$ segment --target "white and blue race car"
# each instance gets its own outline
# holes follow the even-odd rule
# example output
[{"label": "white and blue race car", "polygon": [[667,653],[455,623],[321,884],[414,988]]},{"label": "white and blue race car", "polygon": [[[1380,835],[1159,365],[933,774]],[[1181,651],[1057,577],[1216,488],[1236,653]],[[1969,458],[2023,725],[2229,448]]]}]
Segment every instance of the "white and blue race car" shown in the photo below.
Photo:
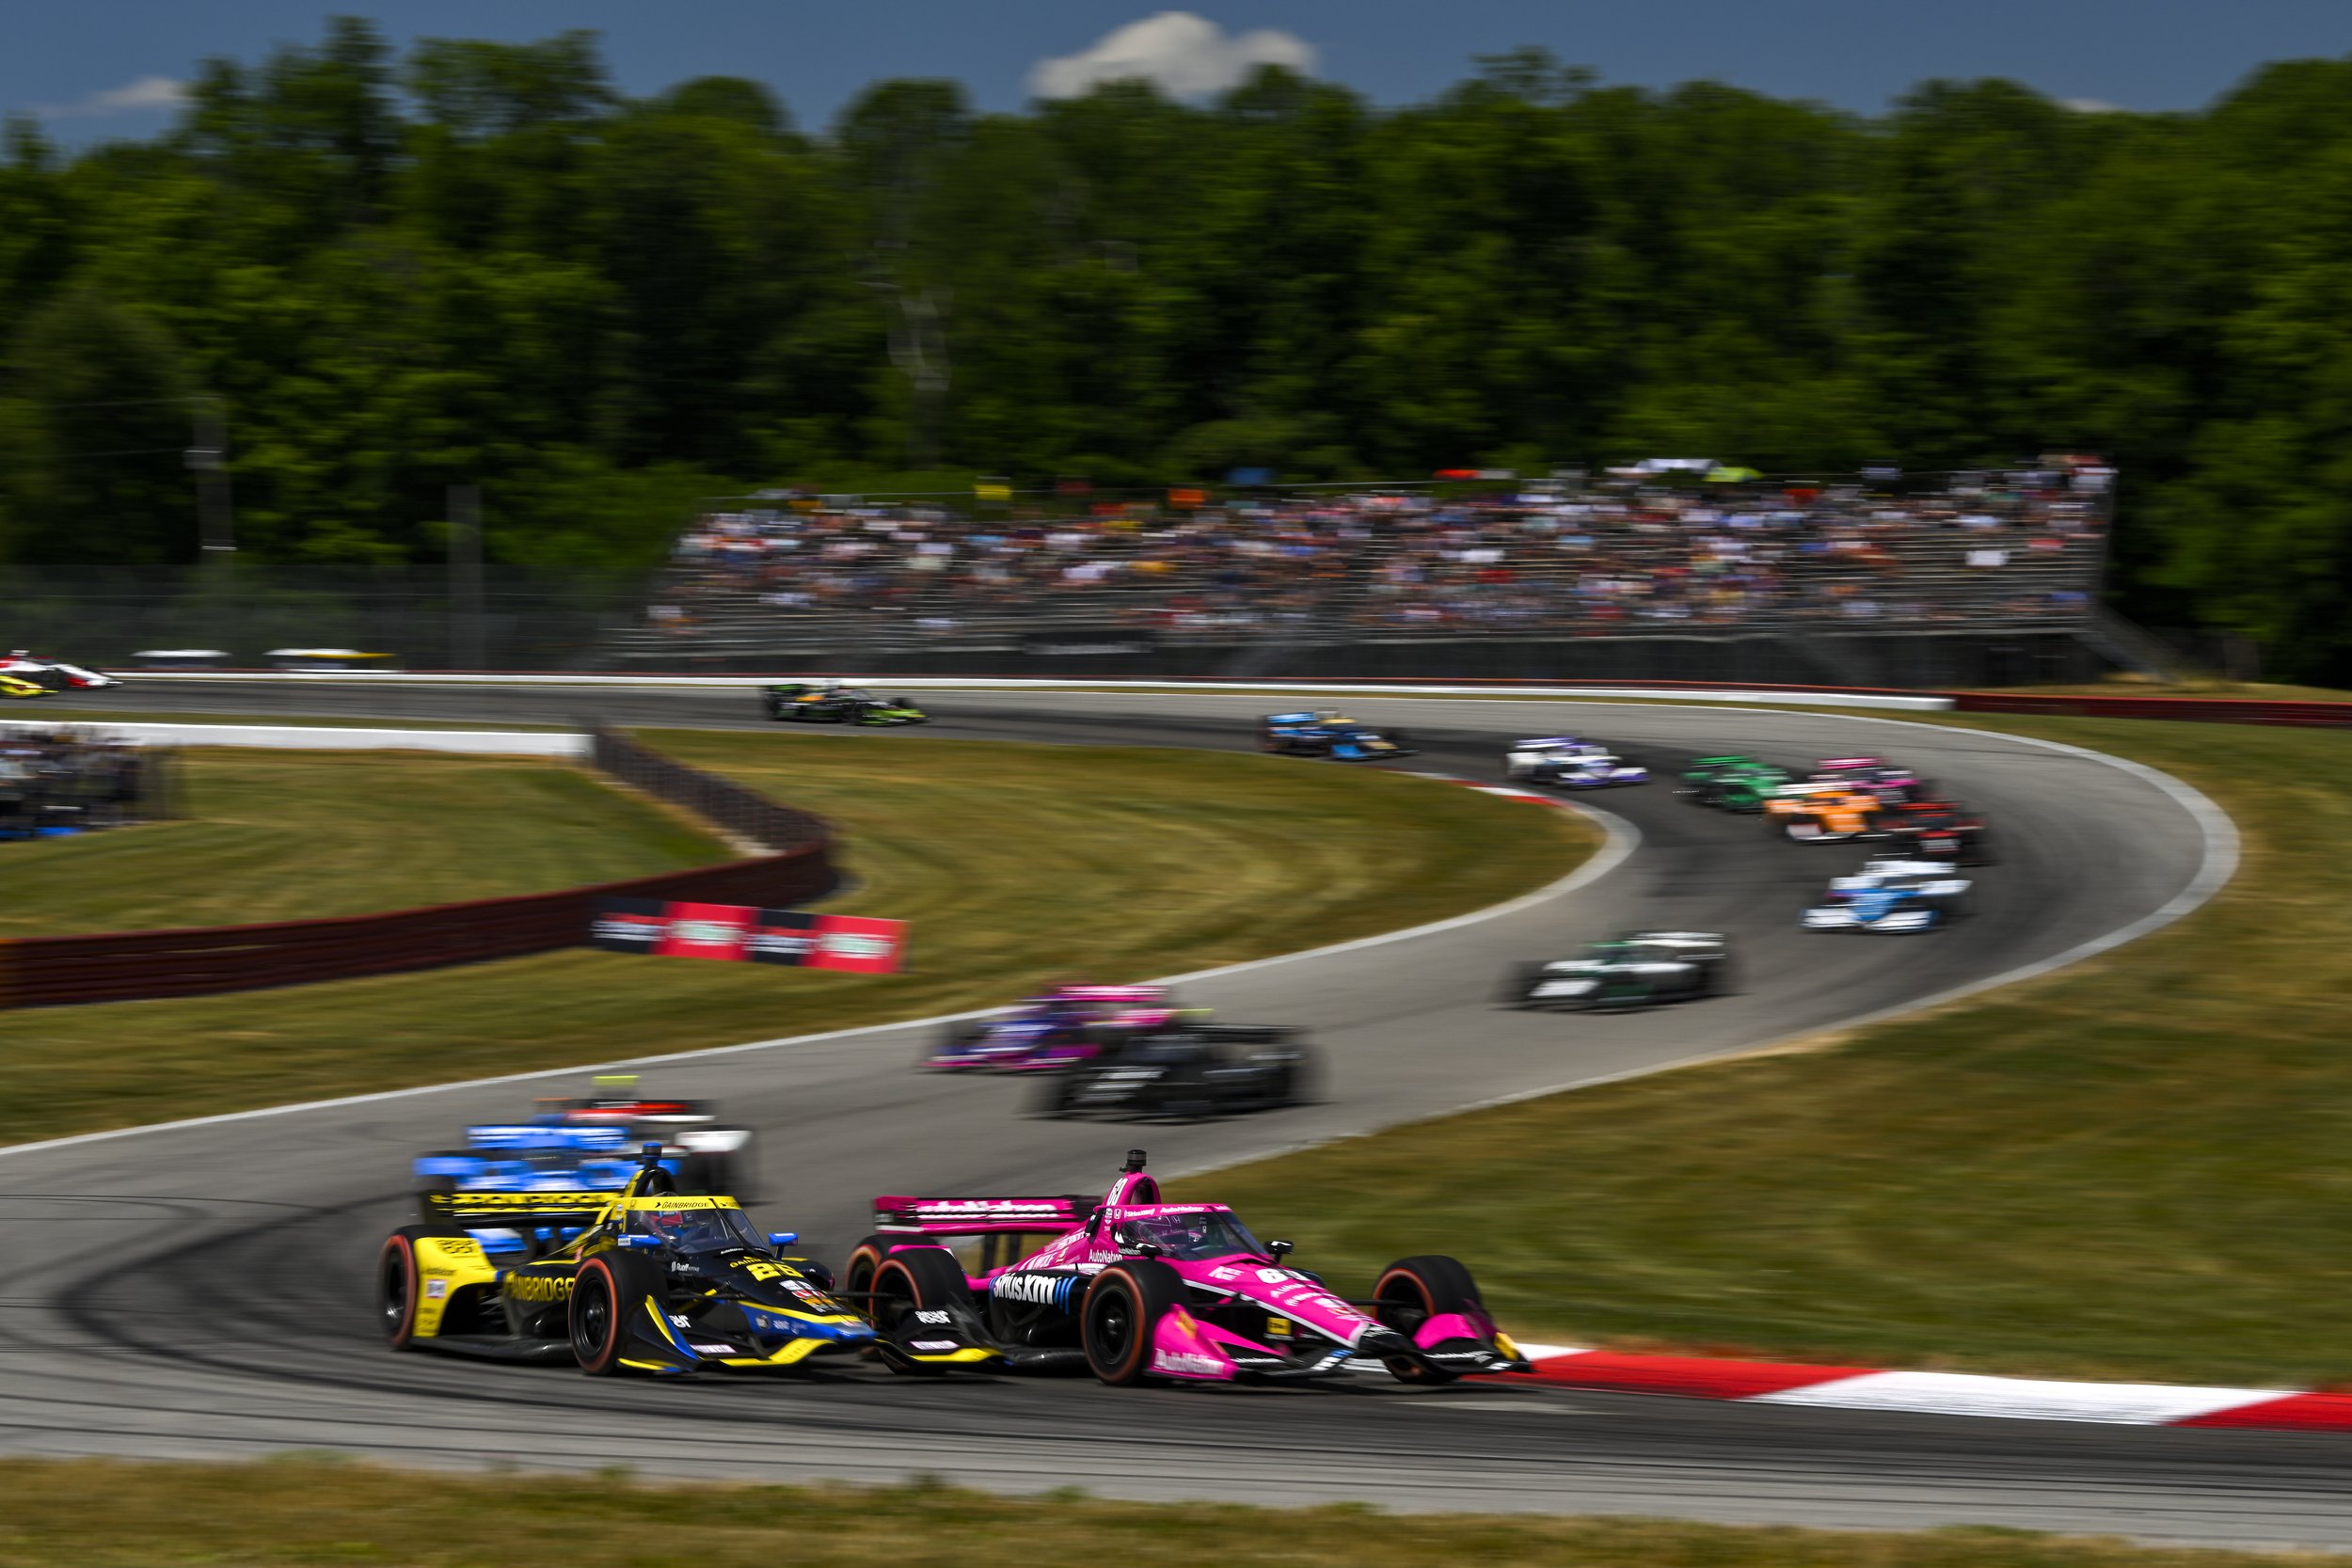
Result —
[{"label": "white and blue race car", "polygon": [[1523,738],[1505,752],[1505,777],[1565,788],[1596,788],[1636,784],[1649,783],[1649,769],[1600,743],[1572,736]]},{"label": "white and blue race car", "polygon": [[1952,876],[1949,864],[1921,861],[1876,860],[1866,863],[1858,874],[1832,879],[1822,902],[1804,912],[1801,925],[1807,930],[1838,930],[1905,934],[1939,928],[1965,913],[1971,881]]}]

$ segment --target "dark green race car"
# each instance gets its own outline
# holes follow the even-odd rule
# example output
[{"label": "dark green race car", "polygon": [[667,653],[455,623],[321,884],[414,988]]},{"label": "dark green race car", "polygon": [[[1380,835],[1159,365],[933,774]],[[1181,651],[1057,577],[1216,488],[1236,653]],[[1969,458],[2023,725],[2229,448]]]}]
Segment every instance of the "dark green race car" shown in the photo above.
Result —
[{"label": "dark green race car", "polygon": [[763,710],[771,721],[834,723],[877,727],[898,726],[929,722],[929,716],[905,696],[884,699],[866,690],[826,683],[781,683],[762,689]]},{"label": "dark green race car", "polygon": [[1735,812],[1760,812],[1765,800],[1775,791],[1792,782],[1793,776],[1787,770],[1750,756],[1730,754],[1692,759],[1683,773],[1681,793],[1701,804]]},{"label": "dark green race car", "polygon": [[1629,931],[1609,941],[1591,943],[1572,958],[1516,965],[1504,977],[1500,1000],[1503,1006],[1526,1009],[1597,1010],[1638,1007],[1718,995],[1730,990],[1729,958],[1724,937],[1718,933],[1687,931]]}]

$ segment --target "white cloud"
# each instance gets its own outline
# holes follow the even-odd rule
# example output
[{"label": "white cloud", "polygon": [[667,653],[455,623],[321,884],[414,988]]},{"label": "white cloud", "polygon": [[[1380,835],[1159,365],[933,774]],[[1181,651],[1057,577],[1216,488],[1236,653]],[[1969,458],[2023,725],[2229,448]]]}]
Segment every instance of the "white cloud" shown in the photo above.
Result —
[{"label": "white cloud", "polygon": [[2106,101],[2090,98],[2069,98],[2058,100],[2061,106],[2074,112],[2088,114],[2098,114],[2126,112],[2122,106]]},{"label": "white cloud", "polygon": [[1043,98],[1079,96],[1103,82],[1140,78],[1179,98],[1199,97],[1235,86],[1259,65],[1277,65],[1310,72],[1318,59],[1315,48],[1293,34],[1274,29],[1261,29],[1227,36],[1217,24],[1189,11],[1164,11],[1116,29],[1076,54],[1040,60],[1029,74],[1030,90]]},{"label": "white cloud", "polygon": [[38,112],[47,118],[98,118],[122,114],[178,109],[187,99],[186,84],[165,76],[148,75],[119,87],[94,92],[71,104],[44,107]]}]

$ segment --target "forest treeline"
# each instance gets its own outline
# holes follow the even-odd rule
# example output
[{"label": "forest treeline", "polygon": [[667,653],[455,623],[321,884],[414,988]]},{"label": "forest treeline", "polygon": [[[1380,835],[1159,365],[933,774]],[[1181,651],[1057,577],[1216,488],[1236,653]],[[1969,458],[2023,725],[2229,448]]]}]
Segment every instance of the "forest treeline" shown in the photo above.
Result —
[{"label": "forest treeline", "polygon": [[482,484],[493,561],[559,567],[645,564],[695,495],[787,482],[853,486],[1085,476],[1100,486],[1216,476],[1242,465],[1313,480],[1692,454],[1775,471],[1997,465],[2053,449],[2102,452],[2123,472],[2116,585],[2127,613],[2260,638],[2278,675],[2344,676],[2352,658],[2352,60],[2276,64],[2198,115],[2079,112],[2005,81],[1926,83],[1874,119],[1702,82],[1661,92],[1604,85],[1535,51],[1492,59],[1436,101],[1394,109],[1275,69],[1199,107],[1128,84],[1009,114],[977,114],[953,82],[882,81],[815,131],[751,80],[704,77],[641,100],[617,93],[587,33],[523,45],[430,40],[397,56],[364,21],[256,63],[209,62],[170,131],[64,155],[20,120],[0,153],[0,562],[153,564],[194,556],[190,398],[217,397],[227,428],[240,546],[276,562],[432,562],[442,558],[446,485]]}]

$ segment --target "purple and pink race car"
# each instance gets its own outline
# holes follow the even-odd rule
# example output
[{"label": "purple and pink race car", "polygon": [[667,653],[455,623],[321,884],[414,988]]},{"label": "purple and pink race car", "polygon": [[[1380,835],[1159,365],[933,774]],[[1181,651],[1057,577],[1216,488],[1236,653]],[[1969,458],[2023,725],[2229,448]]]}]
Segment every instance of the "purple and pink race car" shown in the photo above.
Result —
[{"label": "purple and pink race car", "polygon": [[1883,757],[1866,756],[1819,759],[1810,776],[1815,781],[1837,783],[1878,798],[1883,804],[1897,804],[1932,797],[1933,786],[1910,768],[1887,763]]},{"label": "purple and pink race car", "polygon": [[1135,1032],[1162,1029],[1178,1016],[1164,987],[1065,985],[1036,997],[1009,1015],[952,1025],[936,1046],[927,1052],[919,1065],[929,1069],[1053,1071],[1094,1058],[1113,1040]]},{"label": "purple and pink race car", "polygon": [[[1531,1370],[1528,1361],[1485,1310],[1468,1269],[1450,1257],[1405,1258],[1382,1270],[1369,1300],[1342,1299],[1312,1274],[1287,1266],[1288,1242],[1260,1243],[1225,1205],[1166,1203],[1138,1149],[1130,1151],[1121,1174],[1100,1201],[1082,1196],[930,1198],[890,1196],[876,1199],[877,1232],[859,1243],[842,1274],[843,1294],[865,1305],[893,1370],[928,1370],[961,1365],[1020,1369],[1085,1368],[1108,1385],[1164,1379],[1203,1383],[1295,1379],[1342,1370],[1353,1361],[1377,1360],[1401,1382],[1438,1385],[1469,1374]],[[951,1243],[963,1244],[979,1272],[969,1272]]]}]

